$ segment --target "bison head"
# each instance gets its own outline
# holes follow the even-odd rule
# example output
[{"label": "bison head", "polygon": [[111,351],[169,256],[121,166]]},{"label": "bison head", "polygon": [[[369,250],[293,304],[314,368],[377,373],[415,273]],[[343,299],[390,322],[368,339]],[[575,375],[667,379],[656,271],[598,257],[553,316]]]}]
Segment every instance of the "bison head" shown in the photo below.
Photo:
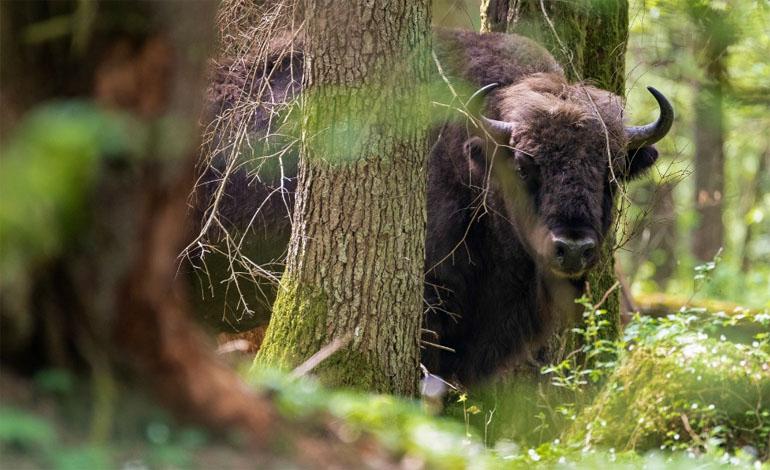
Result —
[{"label": "bison head", "polygon": [[[496,119],[480,116],[485,139],[476,137],[466,143],[466,150],[477,155],[472,161],[481,158],[490,176],[491,190],[501,195],[508,218],[537,262],[559,277],[579,278],[598,261],[600,247],[610,228],[616,189],[621,182],[639,176],[655,162],[658,152],[651,146],[669,132],[673,119],[673,110],[665,97],[653,88],[649,89],[658,102],[661,112],[657,121],[646,126],[624,127],[622,99],[612,93],[589,86],[568,84],[561,76],[542,73],[510,86],[493,89],[485,111]],[[486,92],[495,87],[490,86],[480,90]]]}]

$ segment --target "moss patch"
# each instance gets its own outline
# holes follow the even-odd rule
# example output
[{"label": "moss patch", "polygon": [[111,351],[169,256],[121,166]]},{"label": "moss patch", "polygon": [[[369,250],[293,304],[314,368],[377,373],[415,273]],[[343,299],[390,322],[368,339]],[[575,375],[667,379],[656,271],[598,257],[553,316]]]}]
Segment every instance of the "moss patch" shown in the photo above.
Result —
[{"label": "moss patch", "polygon": [[[254,361],[251,374],[255,374],[257,369],[265,367],[287,370],[297,367],[329,343],[333,339],[328,336],[327,321],[328,304],[326,295],[321,290],[308,288],[283,279],[274,308],[273,318],[266,332],[264,341]],[[389,392],[393,386],[392,380],[383,373],[372,352],[357,349],[356,344],[352,342],[348,346],[342,348],[313,369],[312,373],[322,385],[374,392]]]},{"label": "moss patch", "polygon": [[255,359],[254,366],[266,366],[284,369],[296,367],[318,351],[326,342],[326,321],[328,309],[326,295],[319,289],[300,285],[284,276],[273,309],[272,319],[267,329],[262,346]]},{"label": "moss patch", "polygon": [[744,447],[764,458],[768,459],[770,430],[770,347],[765,337],[760,337],[748,344],[735,343],[709,336],[701,331],[679,332],[664,325],[657,334],[633,346],[592,406],[584,410],[566,436],[569,441],[588,446],[614,447],[619,450],[690,449],[708,450],[722,444],[732,450]]}]

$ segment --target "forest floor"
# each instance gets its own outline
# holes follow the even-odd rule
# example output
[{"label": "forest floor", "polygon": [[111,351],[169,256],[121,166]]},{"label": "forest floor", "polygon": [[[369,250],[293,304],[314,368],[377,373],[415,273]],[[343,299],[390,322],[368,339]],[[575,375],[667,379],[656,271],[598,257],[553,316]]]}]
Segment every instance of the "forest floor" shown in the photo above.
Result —
[{"label": "forest floor", "polygon": [[[599,468],[611,463],[636,468],[647,465],[681,468],[710,468],[729,464],[754,468],[769,468],[770,430],[770,316],[765,312],[705,312],[700,309],[689,309],[661,318],[637,317],[627,326],[615,360],[593,369],[576,364],[555,365],[534,382],[505,378],[482,388],[450,393],[438,399],[405,400],[390,396],[324,388],[311,379],[294,380],[282,374],[266,372],[249,379],[254,387],[268,393],[283,418],[308,430],[320,415],[329,417],[329,435],[315,442],[347,447],[371,468],[549,467],[557,463],[569,463],[576,468]],[[307,461],[298,465],[291,442],[276,450],[254,451],[244,437],[233,433],[222,435],[178,422],[139,390],[125,386],[118,374],[108,377],[79,377],[63,369],[48,369],[23,378],[4,369],[0,375],[0,468],[79,468],[174,469],[307,467]],[[246,377],[252,353],[232,352],[223,356]]]}]

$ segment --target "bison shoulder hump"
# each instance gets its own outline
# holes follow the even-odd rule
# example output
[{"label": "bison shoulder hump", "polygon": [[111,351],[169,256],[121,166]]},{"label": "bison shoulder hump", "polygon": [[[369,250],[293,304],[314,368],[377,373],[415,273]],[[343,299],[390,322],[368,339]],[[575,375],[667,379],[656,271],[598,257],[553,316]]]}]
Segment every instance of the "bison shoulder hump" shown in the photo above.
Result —
[{"label": "bison shoulder hump", "polygon": [[478,86],[494,83],[505,85],[516,83],[530,75],[537,73],[552,73],[563,75],[563,71],[555,59],[543,46],[528,38],[514,34],[496,33],[480,33],[458,30],[436,29],[434,45],[438,58],[446,72],[454,78],[468,81]]}]

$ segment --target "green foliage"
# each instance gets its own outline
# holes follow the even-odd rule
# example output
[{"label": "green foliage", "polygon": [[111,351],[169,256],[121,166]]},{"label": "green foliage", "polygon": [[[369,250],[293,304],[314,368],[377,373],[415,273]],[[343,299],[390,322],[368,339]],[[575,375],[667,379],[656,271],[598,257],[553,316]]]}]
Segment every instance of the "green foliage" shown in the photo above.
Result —
[{"label": "green foliage", "polygon": [[98,167],[98,158],[117,159],[129,156],[139,141],[135,133],[129,133],[130,124],[124,117],[108,114],[91,105],[81,102],[62,102],[37,109],[24,119],[7,145],[3,145],[2,171],[0,175],[0,251],[3,255],[0,259],[0,286],[5,291],[19,295],[25,284],[27,274],[63,251],[87,218],[86,205]]},{"label": "green foliage", "polygon": [[108,468],[110,465],[110,455],[108,449],[98,446],[84,446],[82,447],[67,448],[57,451],[53,459],[55,467],[59,470],[79,470],[89,468]]},{"label": "green foliage", "polygon": [[[486,443],[481,433],[456,421],[430,416],[418,403],[385,395],[375,395],[325,389],[313,380],[292,380],[284,375],[263,370],[253,377],[253,386],[270,391],[282,413],[292,419],[306,421],[324,413],[331,415],[337,424],[338,434],[345,440],[352,441],[361,437],[372,436],[394,456],[408,456],[410,461],[421,462],[431,468],[528,468],[534,466],[548,468],[558,463],[581,468],[604,468],[609,463],[637,468],[644,465],[666,466],[666,468],[707,468],[724,463],[750,466],[756,458],[742,449],[730,454],[719,446],[702,455],[670,452],[642,454],[603,447],[586,448],[581,444],[555,439],[526,446],[508,438]],[[498,415],[483,413],[479,405],[469,403],[468,395],[460,395],[458,401],[466,415],[483,416],[485,420],[500,419]],[[522,407],[514,417],[520,419],[534,409]]]},{"label": "green foliage", "polygon": [[51,424],[47,421],[38,417],[33,414],[23,410],[4,407],[0,409],[0,443],[4,446],[17,446],[21,448],[30,450],[39,449],[46,449],[53,445],[56,434]]},{"label": "green foliage", "polygon": [[562,387],[574,392],[579,392],[584,385],[600,383],[616,366],[616,358],[620,344],[607,338],[615,335],[609,335],[606,331],[615,329],[613,322],[609,318],[608,311],[593,304],[591,299],[584,295],[574,301],[584,307],[581,321],[572,331],[576,338],[573,342],[579,347],[558,364],[543,367],[542,373],[550,376],[553,384],[558,387]]},{"label": "green foliage", "polygon": [[567,434],[570,441],[580,442],[585,446],[603,446],[626,450],[672,449],[712,453],[744,448],[764,459],[769,458],[770,408],[765,399],[770,395],[770,346],[767,333],[760,333],[748,343],[734,342],[727,339],[730,329],[742,323],[757,323],[764,329],[770,328],[770,316],[766,314],[736,319],[720,316],[711,317],[686,310],[680,314],[661,319],[639,318],[628,329],[626,340],[630,343],[628,352],[593,405],[583,411]]},{"label": "green foliage", "polygon": [[[639,243],[621,252],[622,266],[631,272],[635,292],[649,293],[664,290],[671,294],[692,291],[692,269],[699,264],[690,254],[690,234],[697,222],[692,171],[694,159],[694,83],[700,82],[711,64],[704,62],[706,47],[727,47],[723,59],[728,86],[724,88],[725,156],[725,193],[722,198],[725,236],[721,262],[713,274],[713,281],[700,290],[700,296],[729,300],[753,307],[770,307],[770,181],[767,170],[761,171],[761,159],[767,160],[770,147],[767,78],[770,72],[770,9],[765,1],[728,2],[717,0],[686,0],[668,1],[631,1],[629,49],[627,55],[628,106],[635,121],[653,117],[655,110],[647,98],[643,85],[652,85],[665,91],[678,113],[671,134],[657,145],[662,156],[651,176],[656,183],[665,182],[675,184],[673,218],[677,228],[672,251],[659,249],[661,221],[643,220],[641,227],[635,223],[649,210],[656,193],[638,183],[630,188],[631,198],[638,203],[629,205],[630,224],[622,229],[624,236],[635,234]],[[675,256],[676,270],[671,278],[658,285],[654,273]]]},{"label": "green foliage", "polygon": [[[570,375],[568,366],[544,376],[546,380],[509,378],[495,390],[497,402],[490,406],[476,389],[453,399],[462,412],[460,420],[433,416],[418,401],[352,391],[327,389],[311,378],[293,379],[284,374],[262,369],[251,373],[252,385],[272,397],[282,417],[312,431],[321,416],[330,416],[337,438],[351,443],[360,438],[373,440],[395,458],[422,463],[431,468],[549,468],[557,464],[580,468],[628,467],[709,468],[723,464],[752,465],[756,455],[765,455],[770,420],[766,405],[756,400],[770,395],[768,380],[770,314],[709,315],[700,311],[688,311],[661,319],[638,317],[627,328],[618,368],[598,367],[598,384],[592,384],[594,374],[587,374],[582,362],[574,363],[575,371]],[[55,413],[66,419],[61,423],[50,415],[5,408],[0,411],[0,442],[5,463],[10,456],[30,458],[41,465],[54,468],[105,468],[131,462],[152,467],[199,468],[196,457],[213,445],[201,431],[174,426],[165,415],[134,406],[130,395],[123,394],[113,437],[107,445],[90,442],[83,433],[90,397],[70,391],[69,382],[78,380],[50,370],[33,381],[45,396],[72,395],[85,405],[80,413]],[[591,422],[607,422],[601,429],[630,422],[632,410],[649,411],[664,424],[649,427],[663,441],[643,447],[599,440],[620,436],[620,432],[593,433],[587,447],[585,434],[577,432]],[[667,427],[686,412],[690,426],[702,442],[696,444],[682,428]],[[620,385],[620,381],[639,374],[653,380],[640,386]],[[598,344],[596,352],[587,346],[585,357],[602,357],[610,346]],[[276,452],[292,455],[291,441],[277,443]],[[645,354],[647,366],[634,366],[638,354]],[[693,355],[694,362],[678,363],[687,354]],[[744,331],[762,331],[756,336],[745,336]],[[591,326],[582,334],[595,335]]]},{"label": "green foliage", "polygon": [[[615,370],[618,356],[626,344],[623,340],[607,340],[615,327],[606,310],[600,305],[595,305],[588,296],[583,296],[575,301],[583,307],[582,319],[572,330],[564,347],[566,351],[558,362],[544,366],[535,374],[518,373],[504,376],[462,395],[462,415],[464,420],[483,433],[486,443],[490,444],[502,439],[535,446],[559,438],[563,431],[572,424],[580,410],[590,404],[600,387]],[[449,413],[454,416],[461,416],[456,406],[449,406]],[[467,409],[479,411],[469,415]]]},{"label": "green foliage", "polygon": [[[208,446],[213,446],[207,434],[200,430],[177,425],[144,398],[124,390],[120,407],[110,428],[114,430],[108,442],[100,442],[93,439],[89,432],[89,420],[93,419],[94,398],[81,378],[54,369],[39,373],[29,384],[34,387],[26,392],[35,396],[30,402],[8,404],[8,397],[4,397],[4,406],[0,407],[0,468],[22,468],[84,469],[120,468],[129,464],[152,468],[199,468],[194,458]],[[9,378],[2,378],[4,386]],[[18,383],[12,389],[20,390]]]},{"label": "green foliage", "polygon": [[[450,118],[459,119],[463,108],[457,101],[457,97],[466,99],[476,91],[470,84],[452,78],[452,89],[436,74],[432,74],[430,81],[410,86],[408,94],[389,83],[376,83],[358,87],[344,86],[328,86],[303,92],[302,105],[305,113],[311,117],[306,120],[303,132],[307,139],[306,146],[309,158],[317,158],[332,164],[350,164],[366,158],[388,158],[392,155],[399,155],[400,150],[408,139],[413,139],[416,132],[425,130]],[[449,116],[444,112],[455,108],[458,112]],[[430,109],[420,104],[432,102]],[[392,75],[397,76],[403,71],[394,71]],[[290,119],[299,119],[297,114]],[[294,124],[293,129],[301,127]]]},{"label": "green foliage", "polygon": [[[585,308],[585,326],[574,330],[583,346],[561,362],[543,368],[541,377],[506,377],[461,395],[460,406],[450,405],[449,414],[463,420],[483,436],[486,445],[507,447],[530,446],[539,459],[574,457],[572,452],[605,454],[611,448],[610,461],[619,458],[614,452],[632,453],[662,450],[667,459],[679,460],[675,452],[685,451],[693,455],[705,455],[723,462],[749,462],[757,457],[768,459],[770,432],[770,409],[766,397],[770,397],[770,315],[765,311],[724,313],[683,307],[679,313],[665,318],[637,317],[627,326],[622,341],[610,342],[600,340],[604,320],[599,309],[584,297],[578,300]],[[697,275],[705,282],[717,266],[711,263],[698,270]],[[519,451],[517,458],[532,459]]]},{"label": "green foliage", "polygon": [[73,392],[75,385],[75,379],[72,374],[72,373],[64,369],[48,369],[41,371],[35,375],[35,382],[38,388],[43,391],[49,393],[53,393],[61,395],[68,395]]}]

